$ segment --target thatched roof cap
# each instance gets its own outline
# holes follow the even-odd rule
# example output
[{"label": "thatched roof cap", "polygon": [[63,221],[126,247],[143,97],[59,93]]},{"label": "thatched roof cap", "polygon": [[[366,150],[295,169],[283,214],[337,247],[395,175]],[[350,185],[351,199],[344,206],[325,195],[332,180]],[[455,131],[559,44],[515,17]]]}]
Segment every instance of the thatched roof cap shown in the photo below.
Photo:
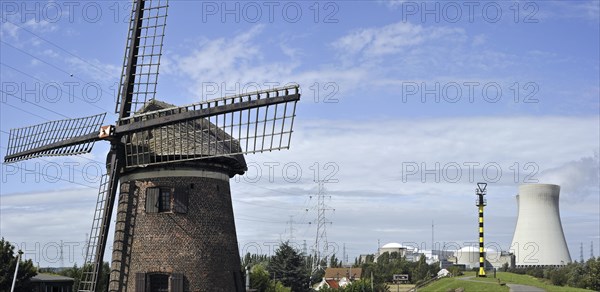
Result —
[{"label": "thatched roof cap", "polygon": [[[165,161],[179,162],[178,158],[185,157],[195,158],[210,157],[196,160],[202,162],[207,162],[225,165],[231,169],[230,176],[237,174],[243,174],[248,168],[243,154],[239,154],[241,150],[239,142],[207,119],[201,119],[191,122],[164,126],[133,134],[130,141],[135,145],[134,150],[144,155],[136,155],[137,165],[144,165],[144,160],[148,160],[149,165],[153,158]],[[156,100],[151,100],[135,113],[145,113],[175,107],[171,104]],[[228,153],[239,153],[237,154],[226,154]]]}]

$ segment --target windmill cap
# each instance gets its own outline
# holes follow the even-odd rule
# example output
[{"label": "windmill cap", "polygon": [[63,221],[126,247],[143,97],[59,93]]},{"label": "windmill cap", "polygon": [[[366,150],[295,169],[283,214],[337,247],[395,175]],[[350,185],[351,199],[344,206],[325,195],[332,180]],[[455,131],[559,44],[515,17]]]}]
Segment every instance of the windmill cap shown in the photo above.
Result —
[{"label": "windmill cap", "polygon": [[[169,140],[162,140],[158,143],[151,143],[143,146],[147,147],[149,152],[157,156],[166,156],[173,155],[173,151],[180,151],[175,155],[199,157],[198,159],[187,162],[186,164],[197,162],[205,165],[205,162],[223,165],[229,168],[229,176],[232,177],[236,174],[244,174],[247,169],[247,165],[243,154],[239,154],[241,150],[239,142],[233,138],[222,129],[218,127],[207,119],[203,118],[191,122],[193,128],[197,126],[201,129],[209,129],[208,134],[196,135],[184,135],[185,132],[180,130],[172,135],[168,133],[165,135],[164,131],[176,131],[176,127],[162,127],[152,128],[146,131],[134,134],[135,135],[141,135],[140,139],[132,139],[132,141],[145,141],[144,135],[156,135],[155,131],[163,131],[158,134],[177,138]],[[135,114],[140,114],[176,107],[177,106],[154,99],[145,104]],[[218,140],[217,136],[234,142],[232,143],[213,143]],[[214,156],[214,153],[231,153],[229,152],[239,153],[226,155]],[[171,164],[182,163],[178,160],[167,163]],[[205,147],[201,146],[197,147],[194,145],[208,145]]]}]

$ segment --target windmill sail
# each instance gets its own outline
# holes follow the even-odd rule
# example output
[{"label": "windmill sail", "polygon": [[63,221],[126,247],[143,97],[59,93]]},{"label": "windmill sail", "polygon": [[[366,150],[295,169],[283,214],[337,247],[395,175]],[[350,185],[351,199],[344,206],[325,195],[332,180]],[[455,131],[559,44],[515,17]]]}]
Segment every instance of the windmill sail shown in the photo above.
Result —
[{"label": "windmill sail", "polygon": [[[118,128],[126,128],[130,125],[125,141],[126,167],[144,166],[169,162],[187,161],[217,157],[226,157],[238,159],[235,155],[285,149],[289,148],[295,114],[296,104],[300,97],[298,85],[228,97],[187,106],[164,108],[169,105],[156,101],[149,103],[146,108],[152,110],[121,121],[123,125]],[[160,126],[151,126],[155,123],[160,123]]]},{"label": "windmill sail", "polygon": [[14,162],[44,156],[57,156],[81,154],[90,152],[93,146],[95,141],[99,140],[99,131],[106,114],[104,113],[87,117],[54,121],[32,126],[10,130],[7,152],[5,158],[5,162]]},{"label": "windmill sail", "polygon": [[146,102],[155,98],[159,68],[162,52],[164,34],[165,30],[168,6],[168,0],[147,0],[145,1],[133,1],[131,17],[130,21],[119,91],[120,96],[117,100],[115,112],[120,114],[120,118],[127,117],[132,113],[140,109]]}]

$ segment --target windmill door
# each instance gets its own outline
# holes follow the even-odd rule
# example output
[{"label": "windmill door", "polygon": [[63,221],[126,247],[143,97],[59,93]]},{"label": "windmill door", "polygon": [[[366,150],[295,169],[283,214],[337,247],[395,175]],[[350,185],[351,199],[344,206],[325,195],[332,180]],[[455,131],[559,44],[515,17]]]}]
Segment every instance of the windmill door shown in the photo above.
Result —
[{"label": "windmill door", "polygon": [[136,279],[135,292],[183,292],[183,274],[174,273],[170,275],[169,274],[155,273],[148,274],[144,273],[136,273]]}]

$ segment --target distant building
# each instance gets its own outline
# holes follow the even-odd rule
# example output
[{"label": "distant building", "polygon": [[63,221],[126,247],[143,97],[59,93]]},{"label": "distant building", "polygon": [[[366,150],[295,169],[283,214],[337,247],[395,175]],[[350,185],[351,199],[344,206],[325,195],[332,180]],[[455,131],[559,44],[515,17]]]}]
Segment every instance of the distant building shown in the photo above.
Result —
[{"label": "distant building", "polygon": [[[378,257],[386,253],[390,254],[396,252],[398,256],[403,257],[408,261],[415,262],[419,260],[421,256],[424,256],[428,264],[434,264],[432,263],[447,261],[447,259],[454,255],[454,251],[442,250],[419,250],[418,248],[411,246],[403,245],[399,243],[388,243],[379,248],[377,253],[374,256],[376,263]],[[361,262],[363,257],[361,254]]]},{"label": "distant building", "polygon": [[399,257],[405,257],[409,261],[413,261],[418,260],[419,257],[415,253],[417,249],[413,247],[403,245],[399,243],[388,243],[379,248],[374,260],[376,263],[380,256],[386,253],[392,254],[393,253],[397,253]]},{"label": "distant building", "polygon": [[313,287],[316,291],[326,287],[329,288],[337,288],[344,287],[348,285],[354,281],[359,280],[362,276],[362,268],[327,268],[323,277],[322,281]]},{"label": "distant building", "polygon": [[[479,247],[475,246],[466,246],[455,252],[454,256],[450,257],[450,261],[457,265],[464,265],[466,269],[470,269],[474,268],[479,267]],[[499,252],[488,248],[484,248],[485,262],[485,268],[501,268],[504,264],[508,264],[509,267],[515,267],[515,258],[513,254],[506,252]]]},{"label": "distant building", "polygon": [[74,279],[72,278],[57,275],[49,274],[38,274],[29,280],[32,284],[33,292],[73,292]]},{"label": "distant building", "polygon": [[418,250],[419,257],[417,257],[417,261],[420,256],[420,255],[424,255],[426,259],[427,264],[433,264],[439,261],[441,269],[442,268],[444,268],[443,265],[444,262],[447,262],[448,258],[449,258],[454,255],[455,251],[443,250],[420,250],[419,252]]},{"label": "distant building", "polygon": [[[475,267],[479,267],[479,248],[475,246],[466,246],[457,250],[420,250],[413,246],[404,245],[399,243],[387,243],[379,248],[377,252],[373,255],[375,263],[380,256],[387,253],[389,254],[396,253],[399,257],[403,257],[408,261],[415,262],[424,256],[428,264],[439,263],[440,269],[446,269],[453,266],[458,266],[467,269],[471,269]],[[486,268],[501,268],[505,263],[510,267],[515,267],[515,254],[504,251],[497,251],[487,248],[485,250],[485,264]],[[371,255],[360,255],[359,263],[366,263]]]}]

